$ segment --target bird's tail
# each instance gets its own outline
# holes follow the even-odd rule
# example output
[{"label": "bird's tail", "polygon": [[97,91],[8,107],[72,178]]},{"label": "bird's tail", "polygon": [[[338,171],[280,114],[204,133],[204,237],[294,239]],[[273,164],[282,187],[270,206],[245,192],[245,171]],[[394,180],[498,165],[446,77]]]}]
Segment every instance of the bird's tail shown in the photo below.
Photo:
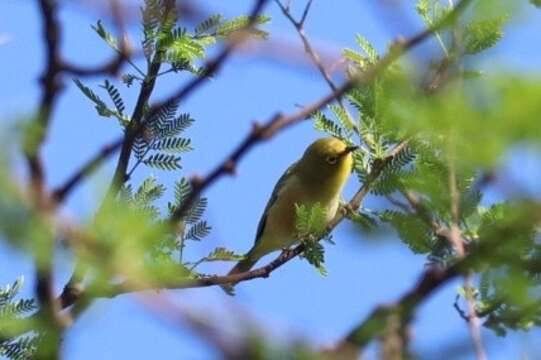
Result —
[{"label": "bird's tail", "polygon": [[[250,270],[256,263],[260,259],[254,253],[254,248],[246,254],[244,259],[238,262],[228,273],[228,275],[233,275],[245,272]],[[231,283],[224,284],[220,287],[229,295],[234,295],[234,287],[237,283],[236,281]]]},{"label": "bird's tail", "polygon": [[228,275],[233,275],[245,272],[250,270],[255,264],[258,260],[258,259],[254,257],[249,254],[247,254],[247,255],[244,259],[240,261],[229,271]]}]

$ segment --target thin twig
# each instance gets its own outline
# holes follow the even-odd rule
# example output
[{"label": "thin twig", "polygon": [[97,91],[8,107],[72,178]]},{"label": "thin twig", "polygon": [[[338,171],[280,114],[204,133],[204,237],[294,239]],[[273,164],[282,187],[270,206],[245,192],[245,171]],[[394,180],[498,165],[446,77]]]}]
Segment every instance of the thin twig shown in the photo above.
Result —
[{"label": "thin twig", "polygon": [[[304,26],[307,16],[312,4],[311,0],[307,1],[301,20],[297,21],[295,19],[287,7],[286,7],[278,0],[274,0],[284,15],[292,24],[296,30],[303,44],[305,51],[309,56],[314,65],[315,65],[329,87],[333,91],[337,91],[337,86],[333,81],[329,73],[323,64],[319,55],[312,46],[305,33]],[[355,126],[352,117],[344,104],[341,95],[337,99],[337,100],[347,116],[350,122],[351,126]]]},{"label": "thin twig", "polygon": [[[449,240],[454,247],[457,253],[459,258],[464,258],[465,255],[464,244],[461,237],[460,220],[460,194],[458,189],[456,169],[456,159],[454,155],[454,148],[453,133],[450,137],[449,174],[449,180],[450,202],[452,222],[451,223],[451,230]],[[469,294],[472,284],[472,275],[470,271],[464,278],[464,286],[466,293],[465,299],[467,304],[469,314],[468,319],[469,330],[473,343],[476,354],[478,360],[486,360],[487,356],[485,352],[481,335],[480,324],[478,316],[477,318],[474,300]]]}]

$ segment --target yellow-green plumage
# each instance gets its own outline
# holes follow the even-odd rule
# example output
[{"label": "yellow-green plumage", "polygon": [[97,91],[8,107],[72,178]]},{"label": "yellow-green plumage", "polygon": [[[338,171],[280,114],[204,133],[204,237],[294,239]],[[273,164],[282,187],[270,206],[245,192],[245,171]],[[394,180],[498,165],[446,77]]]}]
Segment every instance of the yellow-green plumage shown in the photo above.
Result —
[{"label": "yellow-green plumage", "polygon": [[317,202],[326,209],[327,220],[330,221],[335,215],[338,209],[341,192],[351,172],[353,161],[351,153],[356,147],[349,147],[342,141],[333,137],[328,137],[317,140],[308,147],[301,159],[289,167],[279,180],[275,187],[259,223],[254,246],[236,266],[228,274],[233,274],[248,271],[262,257],[274,251],[289,247],[296,242],[296,232],[295,223],[296,219],[295,204],[303,204],[307,206],[312,206]]}]

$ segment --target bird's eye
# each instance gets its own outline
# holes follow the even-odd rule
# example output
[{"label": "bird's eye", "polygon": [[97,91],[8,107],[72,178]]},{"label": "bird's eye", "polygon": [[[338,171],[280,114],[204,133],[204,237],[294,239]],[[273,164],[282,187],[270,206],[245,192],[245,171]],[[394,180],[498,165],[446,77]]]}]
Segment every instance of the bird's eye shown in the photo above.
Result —
[{"label": "bird's eye", "polygon": [[338,158],[339,157],[335,156],[330,155],[332,156],[327,156],[326,160],[329,164],[333,165],[337,163]]}]

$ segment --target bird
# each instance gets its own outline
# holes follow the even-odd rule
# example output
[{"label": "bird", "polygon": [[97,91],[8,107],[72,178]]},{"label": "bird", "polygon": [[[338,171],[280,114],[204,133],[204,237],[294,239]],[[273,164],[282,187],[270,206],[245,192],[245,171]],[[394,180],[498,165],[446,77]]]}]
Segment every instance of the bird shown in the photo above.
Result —
[{"label": "bird", "polygon": [[230,271],[227,275],[232,275],[248,271],[264,256],[275,251],[288,248],[296,242],[296,214],[295,207],[301,205],[308,207],[314,206],[317,202],[325,210],[327,222],[331,221],[338,211],[341,193],[352,170],[353,162],[352,153],[358,146],[351,146],[338,138],[330,136],[318,139],[308,146],[301,158],[290,166],[279,179],[274,188],[261,217],[257,228],[254,245]]}]

